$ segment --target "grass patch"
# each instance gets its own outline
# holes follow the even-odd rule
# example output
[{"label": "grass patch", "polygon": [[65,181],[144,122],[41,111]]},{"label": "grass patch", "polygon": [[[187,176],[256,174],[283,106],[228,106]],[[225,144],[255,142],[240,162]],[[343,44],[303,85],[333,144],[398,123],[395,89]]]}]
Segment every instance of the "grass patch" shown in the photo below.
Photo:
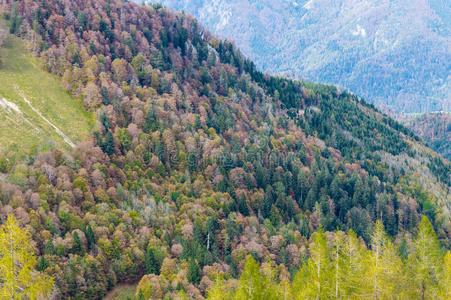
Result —
[{"label": "grass patch", "polygon": [[[39,60],[28,53],[23,42],[10,34],[0,50],[3,63],[0,67],[0,152],[14,150],[20,153],[28,153],[34,148],[41,150],[49,150],[53,148],[69,150],[70,147],[56,130],[27,104],[23,97],[29,100],[32,106],[37,110],[50,122],[58,128],[75,144],[88,136],[93,123],[93,116],[87,112],[83,104],[69,95],[61,86],[61,82],[59,78],[50,74],[41,68]],[[0,20],[0,25],[5,29],[4,20]]]},{"label": "grass patch", "polygon": [[105,296],[104,300],[124,300],[135,299],[136,285],[120,285],[116,287],[110,292]]}]

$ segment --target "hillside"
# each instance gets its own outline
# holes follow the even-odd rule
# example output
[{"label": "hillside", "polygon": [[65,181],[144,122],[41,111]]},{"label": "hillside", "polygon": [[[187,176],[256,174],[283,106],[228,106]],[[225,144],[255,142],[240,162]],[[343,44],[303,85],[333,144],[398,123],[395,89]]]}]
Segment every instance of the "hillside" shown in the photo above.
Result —
[{"label": "hillside", "polygon": [[[451,10],[446,1],[436,0],[431,1],[423,0],[418,1],[402,0],[390,1],[368,0],[363,1],[299,0],[294,1],[278,0],[265,0],[259,1],[241,0],[237,1],[223,0],[208,1],[200,0],[164,0],[147,2],[161,2],[168,8],[185,12],[195,16],[210,29],[221,37],[234,40],[244,53],[254,60],[259,68],[272,73],[286,74],[299,78],[340,85],[378,105],[385,106],[395,112],[414,113],[437,111],[450,111],[451,79],[449,74],[451,55],[449,50],[451,26],[449,20]],[[135,0],[139,4],[143,1]]]},{"label": "hillside", "polygon": [[[54,277],[55,285],[52,297],[56,299],[101,299],[116,286],[115,294],[128,294],[130,285],[137,285],[136,298],[141,299],[230,298],[243,299],[250,289],[258,299],[273,294],[275,299],[331,296],[333,272],[317,274],[315,266],[335,263],[331,248],[342,254],[344,266],[350,258],[355,269],[347,269],[349,288],[335,291],[342,298],[354,298],[370,294],[377,298],[396,294],[406,298],[446,298],[450,254],[444,255],[451,247],[451,165],[422,144],[417,136],[355,95],[328,85],[297,81],[264,74],[230,42],[217,39],[189,15],[175,13],[157,6],[145,7],[118,0],[29,0],[1,2],[12,33],[33,47],[36,59],[73,97],[81,99],[86,111],[92,111],[96,118],[91,135],[71,149],[34,152],[22,159],[17,150],[0,154],[0,219],[12,213],[33,238],[39,260],[36,269]],[[330,289],[304,288],[311,282],[325,282]],[[338,245],[336,237],[342,237],[342,249]],[[275,284],[281,293],[270,292]],[[23,93],[39,93],[30,89]]]},{"label": "hillside", "polygon": [[0,28],[4,34],[5,39],[3,45],[0,49],[0,56],[3,61],[0,68],[0,152],[6,153],[10,150],[28,153],[32,149],[43,151],[56,148],[67,150],[77,143],[88,137],[89,133],[91,120],[89,115],[81,104],[73,99],[61,86],[61,80],[49,74],[39,66],[39,60],[31,56],[26,50],[23,42],[12,36],[7,37],[5,21],[0,19]]},{"label": "hillside", "polygon": [[438,153],[449,160],[451,160],[451,113],[431,113],[412,117],[407,119],[402,122],[406,126],[412,129],[418,136],[427,141],[428,145]]}]

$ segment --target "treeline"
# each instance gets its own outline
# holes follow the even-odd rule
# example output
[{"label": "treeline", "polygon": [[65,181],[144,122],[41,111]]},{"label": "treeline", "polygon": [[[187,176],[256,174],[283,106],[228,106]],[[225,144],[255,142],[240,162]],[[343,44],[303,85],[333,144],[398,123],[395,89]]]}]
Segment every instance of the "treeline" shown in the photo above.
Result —
[{"label": "treeline", "polygon": [[[264,261],[261,265],[249,254],[238,281],[227,280],[227,276],[218,274],[217,281],[209,290],[207,299],[329,299],[333,298],[358,299],[449,299],[451,295],[451,252],[441,253],[433,228],[427,218],[423,217],[416,236],[408,248],[397,248],[385,234],[382,223],[378,221],[372,235],[369,250],[351,229],[347,234],[341,231],[331,233],[320,230],[314,233],[310,239],[309,256],[303,264],[301,269],[291,276],[284,265],[276,266],[272,261]],[[152,297],[148,290],[140,290],[141,282],[136,294]]]}]

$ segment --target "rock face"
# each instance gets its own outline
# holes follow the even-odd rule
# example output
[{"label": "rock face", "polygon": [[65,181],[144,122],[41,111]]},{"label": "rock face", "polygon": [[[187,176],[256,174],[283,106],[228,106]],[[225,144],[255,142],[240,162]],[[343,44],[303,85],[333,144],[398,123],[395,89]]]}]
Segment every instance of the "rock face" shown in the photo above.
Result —
[{"label": "rock face", "polygon": [[163,5],[171,9],[182,10],[195,16],[209,29],[221,37],[233,39],[245,54],[255,61],[262,70],[311,80],[340,85],[376,104],[386,107],[395,112],[418,112],[451,111],[451,54],[450,50],[451,15],[449,6],[442,0],[267,0],[162,0]]}]

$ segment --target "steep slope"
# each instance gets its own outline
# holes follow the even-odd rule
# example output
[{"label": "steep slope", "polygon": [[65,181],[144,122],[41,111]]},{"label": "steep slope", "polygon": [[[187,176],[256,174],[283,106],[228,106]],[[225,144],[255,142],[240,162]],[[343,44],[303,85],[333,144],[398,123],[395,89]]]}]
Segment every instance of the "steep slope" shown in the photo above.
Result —
[{"label": "steep slope", "polygon": [[449,49],[451,45],[449,16],[451,9],[447,1],[405,0],[388,1],[370,0],[360,1],[303,0],[289,1],[283,0],[241,1],[219,0],[212,1],[198,0],[165,0],[148,2],[161,2],[170,9],[182,10],[195,16],[216,34],[234,40],[244,53],[254,60],[261,69],[275,73],[290,74],[299,78],[336,84],[347,88],[375,104],[386,106],[396,112],[415,112],[450,111],[451,79],[449,74],[451,57]]},{"label": "steep slope", "polygon": [[408,118],[402,122],[420,137],[426,141],[430,147],[449,160],[451,160],[451,113],[431,113],[429,114],[424,114]]},{"label": "steep slope", "polygon": [[263,74],[229,42],[217,40],[191,17],[156,7],[144,8],[130,2],[89,0],[28,0],[2,3],[13,32],[33,45],[44,67],[62,78],[63,86],[75,96],[81,97],[87,110],[95,111],[97,119],[91,137],[67,152],[57,150],[33,154],[23,160],[15,159],[14,150],[0,156],[0,218],[12,212],[31,233],[40,256],[39,270],[54,275],[56,284],[54,298],[99,299],[119,283],[136,283],[146,274],[143,284],[153,293],[150,298],[175,298],[186,292],[191,298],[202,299],[218,271],[236,279],[244,265],[244,258],[250,254],[260,261],[269,261],[293,273],[302,266],[304,257],[311,255],[309,238],[314,231],[354,230],[360,239],[369,245],[376,220],[381,220],[387,232],[402,249],[413,249],[412,236],[424,215],[431,220],[443,249],[450,249],[450,165],[425,146],[408,130],[356,96],[331,86],[295,81]]},{"label": "steep slope", "polygon": [[[0,50],[3,61],[0,68],[0,151],[5,153],[12,150],[26,153],[32,149],[48,150],[54,148],[67,149],[89,136],[90,124],[90,116],[81,104],[70,96],[61,86],[61,80],[49,74],[39,66],[39,61],[31,56],[25,49],[24,43],[12,36],[8,37],[3,29],[5,40]],[[0,20],[0,28],[6,28],[5,21]]]}]

